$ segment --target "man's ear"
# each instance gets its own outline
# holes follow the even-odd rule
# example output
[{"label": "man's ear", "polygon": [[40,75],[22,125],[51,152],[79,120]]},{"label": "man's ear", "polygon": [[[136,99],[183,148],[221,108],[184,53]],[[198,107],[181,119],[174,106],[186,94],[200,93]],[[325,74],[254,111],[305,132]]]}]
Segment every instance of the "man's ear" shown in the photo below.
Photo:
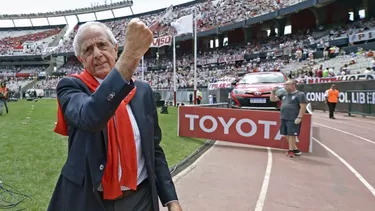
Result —
[{"label": "man's ear", "polygon": [[77,58],[79,61],[79,62],[83,63],[83,61],[81,57],[79,56],[77,56]]},{"label": "man's ear", "polygon": [[116,60],[117,60],[118,56],[118,45],[117,43],[114,47]]}]

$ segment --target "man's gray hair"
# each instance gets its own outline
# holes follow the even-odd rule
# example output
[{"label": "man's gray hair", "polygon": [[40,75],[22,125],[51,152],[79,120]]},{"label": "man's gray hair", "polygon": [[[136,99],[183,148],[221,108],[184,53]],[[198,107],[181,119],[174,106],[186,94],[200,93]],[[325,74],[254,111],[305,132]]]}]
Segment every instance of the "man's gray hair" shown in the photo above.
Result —
[{"label": "man's gray hair", "polygon": [[113,45],[114,46],[118,43],[115,37],[110,29],[104,23],[98,22],[86,22],[80,26],[74,38],[73,44],[73,48],[75,53],[75,56],[79,56],[81,51],[82,33],[85,29],[94,26],[98,26],[102,28],[105,33],[108,37],[108,39]]}]

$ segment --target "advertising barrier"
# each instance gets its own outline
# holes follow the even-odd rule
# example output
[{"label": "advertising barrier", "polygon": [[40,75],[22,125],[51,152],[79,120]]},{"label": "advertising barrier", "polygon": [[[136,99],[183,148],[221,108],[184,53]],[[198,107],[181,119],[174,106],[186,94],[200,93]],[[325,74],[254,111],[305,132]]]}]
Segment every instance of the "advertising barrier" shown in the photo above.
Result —
[{"label": "advertising barrier", "polygon": [[375,78],[375,74],[354,74],[352,75],[338,76],[332,77],[328,77],[322,78],[318,77],[310,78],[306,79],[306,84],[319,83],[327,83],[339,81],[347,81],[366,80],[374,80]]},{"label": "advertising barrier", "polygon": [[[353,110],[365,113],[369,104],[375,110],[375,92],[369,92],[364,90],[375,90],[375,82],[372,80],[358,80],[356,81],[335,81],[336,88],[340,91],[338,104],[336,106],[336,111],[348,112],[349,104],[351,104]],[[328,110],[327,104],[325,102],[325,91],[330,88],[333,83],[331,81],[330,83],[310,84],[306,84],[298,85],[297,89],[304,92],[306,96],[307,101],[311,103],[313,109],[322,110]]]},{"label": "advertising barrier", "polygon": [[348,38],[350,43],[353,43],[367,41],[375,39],[375,30],[369,30],[367,31],[358,33],[350,35],[349,36]]},{"label": "advertising barrier", "polygon": [[[288,149],[288,144],[284,137],[280,135],[279,127],[280,121],[280,113],[276,111],[265,111],[247,110],[223,108],[212,108],[185,106],[180,106],[178,113],[178,135],[185,137],[203,138],[213,140],[238,143],[284,149]],[[313,151],[310,147],[312,139],[311,135],[311,114],[305,114],[305,115],[301,124],[301,132],[298,138],[298,146],[302,152],[309,152]]]}]

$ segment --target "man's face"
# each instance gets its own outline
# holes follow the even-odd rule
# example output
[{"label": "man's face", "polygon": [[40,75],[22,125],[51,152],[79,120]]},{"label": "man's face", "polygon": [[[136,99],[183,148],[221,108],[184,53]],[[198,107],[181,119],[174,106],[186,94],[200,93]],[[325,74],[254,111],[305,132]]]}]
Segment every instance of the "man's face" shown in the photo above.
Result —
[{"label": "man's face", "polygon": [[295,91],[296,85],[291,82],[286,82],[284,85],[285,90],[289,93]]},{"label": "man's face", "polygon": [[83,65],[86,70],[94,76],[103,79],[107,76],[114,66],[117,59],[118,45],[114,46],[102,28],[94,25],[87,28],[82,32],[81,40],[79,41],[80,45],[80,50],[78,58]]}]

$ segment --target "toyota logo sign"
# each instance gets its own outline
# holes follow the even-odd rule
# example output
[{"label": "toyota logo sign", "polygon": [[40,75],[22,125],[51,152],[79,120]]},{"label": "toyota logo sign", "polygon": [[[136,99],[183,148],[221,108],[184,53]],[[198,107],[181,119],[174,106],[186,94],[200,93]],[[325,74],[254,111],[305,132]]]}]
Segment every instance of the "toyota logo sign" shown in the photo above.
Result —
[{"label": "toyota logo sign", "polygon": [[253,93],[257,96],[259,96],[263,94],[260,92],[257,92]]}]

